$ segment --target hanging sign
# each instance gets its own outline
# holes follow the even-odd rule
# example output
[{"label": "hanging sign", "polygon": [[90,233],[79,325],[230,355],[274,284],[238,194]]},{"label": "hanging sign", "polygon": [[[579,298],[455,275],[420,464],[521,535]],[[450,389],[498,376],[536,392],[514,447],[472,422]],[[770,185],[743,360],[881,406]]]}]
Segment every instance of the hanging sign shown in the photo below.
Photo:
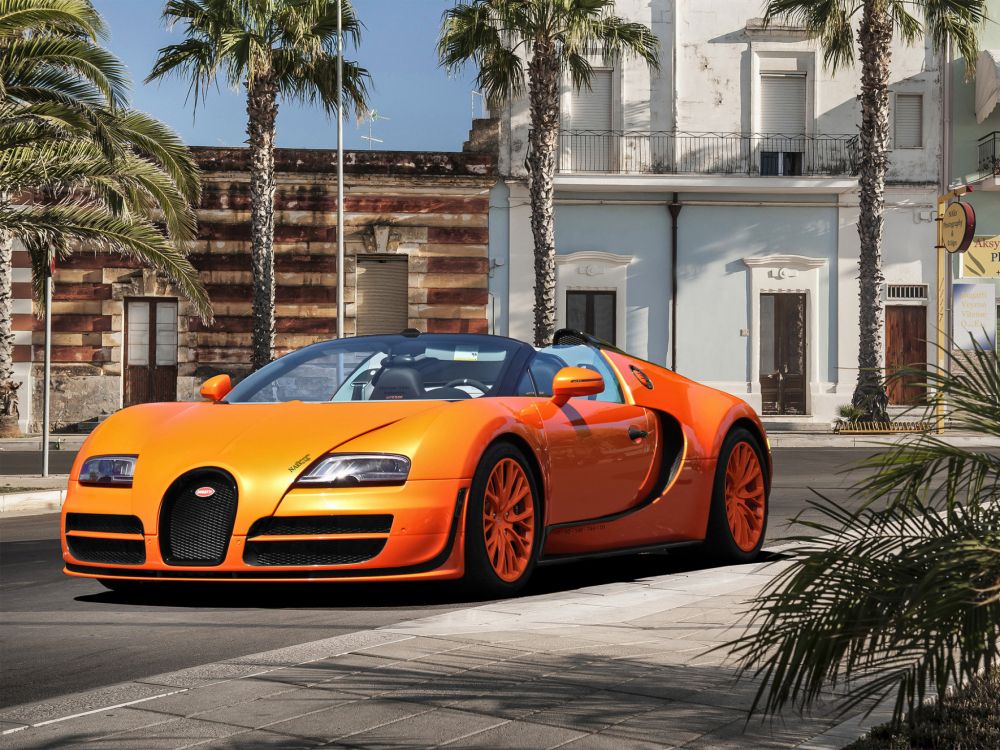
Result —
[{"label": "hanging sign", "polygon": [[969,248],[962,256],[962,278],[1000,278],[1000,236],[987,236],[981,235],[974,238]]},{"label": "hanging sign", "polygon": [[942,218],[941,233],[943,247],[950,253],[963,252],[967,250],[971,244],[975,234],[976,216],[973,208],[969,203],[953,202],[947,208]]},{"label": "hanging sign", "polygon": [[953,286],[953,328],[952,335],[955,348],[963,350],[970,350],[974,348],[973,341],[985,350],[992,351],[995,346],[997,327],[996,293],[994,283],[956,282]]}]

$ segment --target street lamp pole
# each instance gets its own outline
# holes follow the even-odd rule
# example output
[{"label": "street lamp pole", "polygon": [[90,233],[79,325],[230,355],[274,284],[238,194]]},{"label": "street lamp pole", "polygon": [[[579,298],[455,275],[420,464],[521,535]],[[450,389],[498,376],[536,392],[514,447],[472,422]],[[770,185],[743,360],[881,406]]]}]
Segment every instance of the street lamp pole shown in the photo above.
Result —
[{"label": "street lamp pole", "polygon": [[42,477],[49,477],[49,447],[50,425],[50,395],[51,373],[51,341],[53,268],[51,264],[46,267],[44,282],[44,351],[43,374],[42,455]]},{"label": "street lamp pole", "polygon": [[344,296],[345,276],[344,199],[343,177],[344,173],[343,164],[343,46],[342,19],[342,0],[337,0],[337,177],[337,224],[336,228],[337,238],[337,287],[336,291],[337,305],[337,338],[345,337],[345,321],[346,309]]}]

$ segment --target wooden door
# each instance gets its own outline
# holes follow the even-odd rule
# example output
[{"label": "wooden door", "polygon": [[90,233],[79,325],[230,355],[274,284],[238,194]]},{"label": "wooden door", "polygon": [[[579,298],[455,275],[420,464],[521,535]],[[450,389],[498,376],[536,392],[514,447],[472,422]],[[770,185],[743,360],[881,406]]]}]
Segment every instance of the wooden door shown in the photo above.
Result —
[{"label": "wooden door", "polygon": [[763,413],[773,415],[801,415],[806,413],[806,353],[808,348],[807,333],[806,295],[802,293],[762,293],[760,301],[760,381]]},{"label": "wooden door", "polygon": [[925,395],[925,381],[918,375],[898,375],[899,371],[906,368],[926,369],[926,334],[927,310],[924,306],[904,305],[890,305],[885,307],[885,329],[886,347],[885,362],[888,394],[890,403],[894,405],[911,405],[923,403]]},{"label": "wooden door", "polygon": [[125,379],[124,398],[125,406],[151,402],[175,401],[177,389],[177,300],[157,298],[134,298],[126,300]]}]

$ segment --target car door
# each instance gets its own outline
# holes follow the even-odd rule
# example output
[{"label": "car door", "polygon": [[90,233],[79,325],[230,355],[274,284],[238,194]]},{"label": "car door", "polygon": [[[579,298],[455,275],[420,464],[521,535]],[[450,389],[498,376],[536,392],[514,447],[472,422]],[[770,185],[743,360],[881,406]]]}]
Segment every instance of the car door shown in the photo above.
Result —
[{"label": "car door", "polygon": [[561,407],[550,401],[537,401],[536,406],[547,441],[550,478],[547,515],[548,523],[562,523],[600,518],[625,511],[642,500],[655,482],[658,453],[658,421],[653,413],[642,407],[626,403],[613,372],[599,351],[589,346],[550,346],[537,354],[529,369],[534,380],[537,395],[550,396],[552,378],[562,366],[584,367],[600,372],[605,380],[605,391],[593,397],[571,399]]}]

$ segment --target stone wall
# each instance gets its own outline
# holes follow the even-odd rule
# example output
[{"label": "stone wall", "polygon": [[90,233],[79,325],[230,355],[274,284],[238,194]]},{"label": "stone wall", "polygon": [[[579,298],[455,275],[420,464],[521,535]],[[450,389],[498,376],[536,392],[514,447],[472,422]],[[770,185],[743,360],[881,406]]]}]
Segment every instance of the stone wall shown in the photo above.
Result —
[{"label": "stone wall", "polygon": [[[487,332],[489,191],[496,182],[494,155],[470,151],[457,153],[360,151],[345,153],[345,327],[348,334],[355,332],[355,257],[361,253],[407,254],[409,260],[408,325],[425,332]],[[198,238],[189,245],[190,258],[204,281],[214,306],[215,322],[206,326],[182,298],[178,308],[178,399],[194,398],[203,379],[223,371],[239,376],[246,372],[250,348],[250,224],[248,154],[243,148],[195,148],[195,154],[204,174]],[[126,299],[133,297],[180,297],[162,277],[124,258],[82,250],[56,270],[53,310],[53,353],[52,428],[86,427],[122,405],[122,370]],[[275,223],[277,355],[336,335],[336,245],[336,151],[279,149],[276,155],[277,186]],[[14,323],[21,330],[32,331],[32,345],[19,348],[20,359],[31,361],[34,381],[30,425],[38,428],[41,412],[42,320],[21,314]],[[14,263],[27,266],[27,253],[19,253]]]}]

